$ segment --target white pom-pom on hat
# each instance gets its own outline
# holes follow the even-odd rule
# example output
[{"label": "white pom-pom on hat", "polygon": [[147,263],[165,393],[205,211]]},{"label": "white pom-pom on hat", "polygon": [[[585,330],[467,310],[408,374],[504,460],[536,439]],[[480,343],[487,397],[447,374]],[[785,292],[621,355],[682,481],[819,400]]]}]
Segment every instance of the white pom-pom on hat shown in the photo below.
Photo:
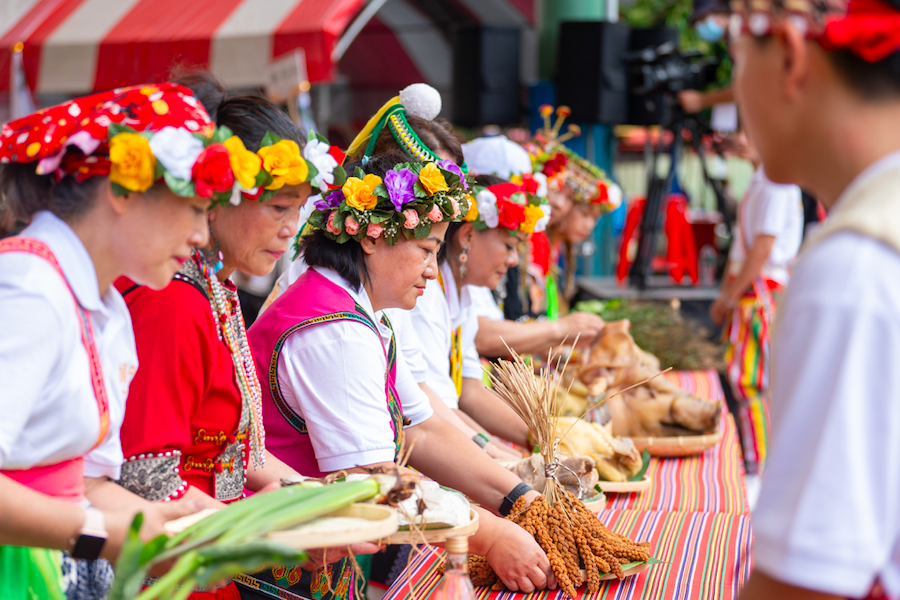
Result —
[{"label": "white pom-pom on hat", "polygon": [[442,102],[440,94],[436,89],[429,85],[424,83],[416,83],[408,86],[399,93],[399,99],[406,111],[408,115],[416,116],[430,121],[437,117],[440,112],[442,106]]},{"label": "white pom-pom on hat", "polygon": [[609,196],[608,204],[613,208],[617,208],[621,203],[623,199],[623,192],[620,186],[615,183],[610,183],[608,187],[608,198]]}]

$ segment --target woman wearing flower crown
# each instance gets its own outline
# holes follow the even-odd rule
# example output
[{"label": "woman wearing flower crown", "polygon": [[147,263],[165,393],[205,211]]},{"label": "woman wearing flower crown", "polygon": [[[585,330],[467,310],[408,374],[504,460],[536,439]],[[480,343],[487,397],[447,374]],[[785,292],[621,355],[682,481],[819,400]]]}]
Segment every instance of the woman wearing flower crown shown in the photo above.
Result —
[{"label": "woman wearing flower crown", "polygon": [[[0,598],[103,598],[113,577],[110,564],[97,558],[115,560],[135,512],[144,511],[143,537],[148,538],[162,532],[162,523],[196,509],[195,502],[154,505],[116,485],[123,460],[119,437],[128,387],[139,363],[127,307],[112,283],[121,274],[161,290],[190,255],[192,246],[207,244],[206,212],[212,198],[190,192],[214,166],[213,158],[220,149],[216,128],[188,89],[171,84],[120,89],[73,100],[4,125],[0,137],[0,195],[17,219],[32,223],[18,236],[0,241],[0,377],[4,387],[0,399],[0,545],[0,571]],[[172,150],[172,134],[189,137],[200,149],[185,172],[169,173],[158,159]]]},{"label": "woman wearing flower crown", "polygon": [[[259,382],[248,344],[242,314],[231,276],[236,269],[255,275],[268,274],[296,235],[299,210],[309,196],[312,184],[324,187],[334,181],[338,162],[328,154],[328,145],[317,138],[304,144],[299,130],[282,110],[264,98],[247,95],[226,97],[224,89],[209,74],[188,75],[181,81],[194,90],[221,130],[229,130],[234,134],[224,141],[220,166],[224,175],[229,167],[234,176],[221,187],[231,186],[229,200],[209,210],[210,244],[199,245],[166,289],[157,292],[123,277],[116,282],[131,312],[141,367],[133,381],[122,430],[122,447],[126,458],[119,484],[154,503],[183,497],[230,502],[244,497],[245,488],[257,492],[296,472],[266,451]],[[192,162],[190,140],[183,137],[175,147],[179,153],[162,153],[157,157],[171,173]],[[193,597],[239,598],[238,587],[233,583],[211,594],[194,593]],[[219,175],[210,173],[213,186]]]},{"label": "woman wearing flower crown", "polygon": [[[388,101],[368,123],[349,147],[348,156],[365,162],[376,156],[399,151],[406,155],[410,161],[430,162],[464,168],[464,158],[461,145],[451,132],[447,123],[436,119],[441,107],[440,93],[426,84],[413,84],[400,92],[398,96]],[[486,430],[457,408],[459,395],[449,394],[449,407],[429,384],[429,368],[419,338],[411,323],[409,311],[387,308],[398,343],[403,349],[404,356],[416,381],[429,398],[433,409],[443,418],[453,424],[471,439],[477,440],[491,457],[502,459],[517,459],[520,455],[502,444],[490,443]],[[300,257],[292,263],[288,271],[280,277],[268,299],[263,310],[306,270],[306,262]],[[519,421],[499,400],[492,396],[484,400],[490,405],[497,407],[506,420]],[[437,386],[446,378],[448,371],[437,378]],[[444,360],[449,360],[449,345]]]},{"label": "woman wearing flower crown", "polygon": [[[568,303],[575,291],[575,247],[590,236],[600,216],[618,207],[623,199],[620,187],[609,180],[603,170],[566,147],[561,143],[582,133],[577,125],[570,124],[566,132],[560,135],[563,122],[571,113],[569,107],[544,105],[539,108],[544,121],[544,127],[537,132],[533,141],[526,145],[533,160],[535,172],[541,172],[547,177],[549,189],[570,208],[564,217],[548,228],[546,240],[536,237],[533,252],[535,262],[546,276],[546,312],[549,319],[556,320],[566,312]],[[559,261],[562,254],[566,277],[561,288],[559,278]],[[551,126],[550,118],[555,111],[556,119]]]},{"label": "woman wearing flower crown", "polygon": [[[310,268],[260,316],[248,332],[258,368],[274,374],[273,384],[263,390],[264,415],[271,452],[305,475],[320,476],[334,471],[393,465],[403,444],[411,449],[410,465],[441,483],[464,492],[492,511],[507,511],[522,494],[536,495],[503,469],[449,423],[433,413],[427,398],[414,381],[394,336],[389,318],[379,314],[387,308],[412,309],[425,292],[427,283],[438,277],[437,254],[450,221],[462,219],[469,209],[464,177],[455,165],[449,169],[434,163],[402,163],[402,155],[374,156],[341,187],[318,202],[310,222],[317,229],[302,239],[300,248]],[[484,511],[480,528],[472,543],[473,551],[485,555],[510,588],[527,592],[555,584],[545,555],[521,529]]]}]

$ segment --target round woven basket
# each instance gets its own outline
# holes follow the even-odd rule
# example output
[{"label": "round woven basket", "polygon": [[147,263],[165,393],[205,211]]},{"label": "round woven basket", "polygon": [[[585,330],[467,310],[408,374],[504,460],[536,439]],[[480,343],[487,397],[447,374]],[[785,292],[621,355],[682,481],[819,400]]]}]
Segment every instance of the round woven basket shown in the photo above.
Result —
[{"label": "round woven basket", "polygon": [[721,428],[715,432],[710,434],[687,436],[655,437],[632,437],[631,439],[639,452],[646,448],[652,456],[663,457],[680,457],[700,454],[716,445],[723,438],[723,432]]}]

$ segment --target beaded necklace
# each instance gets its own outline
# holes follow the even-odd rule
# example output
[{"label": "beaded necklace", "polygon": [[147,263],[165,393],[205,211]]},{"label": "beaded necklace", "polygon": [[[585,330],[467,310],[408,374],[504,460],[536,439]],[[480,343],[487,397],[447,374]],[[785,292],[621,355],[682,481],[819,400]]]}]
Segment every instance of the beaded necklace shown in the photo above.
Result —
[{"label": "beaded necklace", "polygon": [[255,469],[265,465],[265,433],[262,416],[262,394],[257,372],[247,339],[245,324],[237,294],[224,287],[216,274],[216,269],[207,264],[199,253],[195,251],[195,260],[201,271],[212,311],[213,318],[217,325],[217,335],[231,353],[235,368],[239,390],[245,407],[249,411],[250,423],[249,427],[251,450]]}]

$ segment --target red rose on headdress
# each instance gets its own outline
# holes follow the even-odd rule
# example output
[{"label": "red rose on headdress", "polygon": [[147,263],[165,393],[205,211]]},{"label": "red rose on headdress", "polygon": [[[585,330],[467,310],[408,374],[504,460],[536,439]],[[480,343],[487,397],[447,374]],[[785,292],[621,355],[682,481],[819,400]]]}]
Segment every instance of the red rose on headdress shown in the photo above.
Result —
[{"label": "red rose on headdress", "polygon": [[609,198],[609,193],[607,184],[600,180],[597,184],[598,192],[597,197],[592,201],[595,203],[604,203],[608,202]]},{"label": "red rose on headdress", "polygon": [[522,174],[522,183],[526,192],[530,194],[536,194],[540,187],[539,183],[537,182],[531,174]]},{"label": "red rose on headdress", "polygon": [[548,178],[558,174],[564,168],[567,163],[567,156],[560,152],[555,154],[549,159],[545,163],[542,171]]},{"label": "red rose on headdress", "polygon": [[338,164],[338,165],[342,165],[346,155],[338,146],[330,146],[328,154],[332,156]]},{"label": "red rose on headdress", "polygon": [[524,206],[518,204],[510,201],[497,198],[497,202],[499,211],[499,225],[507,229],[514,230],[518,229],[519,225],[523,222],[525,217]]},{"label": "red rose on headdress", "polygon": [[192,177],[194,181],[197,195],[206,198],[211,197],[214,192],[224,192],[230,190],[233,186],[235,181],[229,158],[228,150],[221,144],[211,144],[198,157],[192,169]]}]

